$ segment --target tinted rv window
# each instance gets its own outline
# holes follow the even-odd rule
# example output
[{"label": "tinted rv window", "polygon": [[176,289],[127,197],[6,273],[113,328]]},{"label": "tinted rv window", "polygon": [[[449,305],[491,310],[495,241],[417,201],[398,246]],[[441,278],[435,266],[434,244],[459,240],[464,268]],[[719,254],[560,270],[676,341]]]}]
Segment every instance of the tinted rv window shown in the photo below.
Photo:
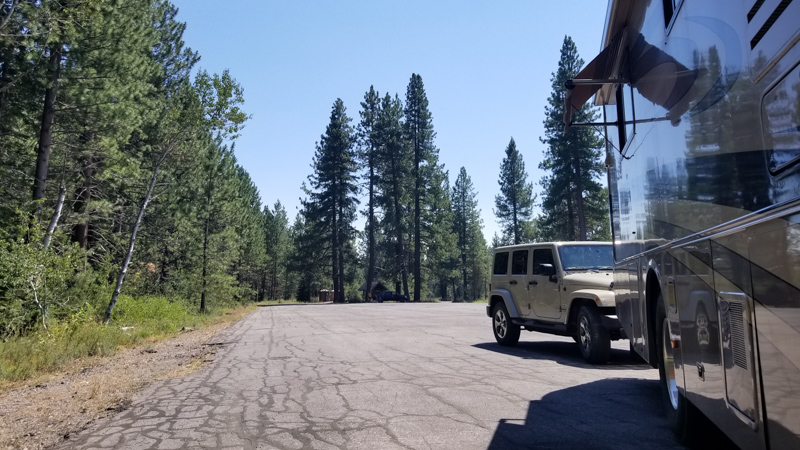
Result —
[{"label": "tinted rv window", "polygon": [[635,118],[632,86],[629,84],[622,84],[617,86],[616,99],[617,106],[616,109],[618,123],[619,141],[618,147],[624,156],[627,150],[626,147],[632,138],[635,132],[635,126],[634,122]]},{"label": "tinted rv window", "polygon": [[509,252],[500,252],[495,254],[493,274],[498,275],[506,275],[508,272],[508,266]]},{"label": "tinted rv window", "polygon": [[528,257],[528,250],[519,250],[513,252],[512,265],[512,275],[527,275]]},{"label": "tinted rv window", "polygon": [[669,28],[670,24],[682,2],[682,0],[663,0],[664,17],[665,23],[665,28]]}]

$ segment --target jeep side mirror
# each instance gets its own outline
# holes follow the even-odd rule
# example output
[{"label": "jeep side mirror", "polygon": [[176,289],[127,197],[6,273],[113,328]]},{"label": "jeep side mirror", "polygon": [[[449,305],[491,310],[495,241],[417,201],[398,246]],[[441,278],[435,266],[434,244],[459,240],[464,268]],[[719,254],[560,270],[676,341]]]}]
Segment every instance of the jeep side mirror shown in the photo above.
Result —
[{"label": "jeep side mirror", "polygon": [[540,264],[539,266],[541,271],[541,275],[549,277],[549,281],[553,282],[557,282],[556,274],[556,270],[552,264]]}]

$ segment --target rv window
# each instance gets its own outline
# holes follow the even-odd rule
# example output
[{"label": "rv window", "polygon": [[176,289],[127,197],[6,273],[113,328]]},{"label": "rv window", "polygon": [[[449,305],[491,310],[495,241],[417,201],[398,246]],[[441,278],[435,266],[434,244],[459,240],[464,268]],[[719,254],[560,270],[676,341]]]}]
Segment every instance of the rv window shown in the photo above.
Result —
[{"label": "rv window", "polygon": [[499,252],[495,254],[493,273],[495,275],[506,275],[508,272],[508,266],[509,252]]},{"label": "rv window", "polygon": [[671,23],[677,12],[683,0],[663,0],[664,17],[665,23],[665,28],[669,28]]},{"label": "rv window", "polygon": [[633,123],[635,119],[632,86],[627,84],[617,86],[616,97],[616,103],[619,139],[619,150],[624,156],[626,153],[626,147],[633,137],[635,133],[635,124]]}]

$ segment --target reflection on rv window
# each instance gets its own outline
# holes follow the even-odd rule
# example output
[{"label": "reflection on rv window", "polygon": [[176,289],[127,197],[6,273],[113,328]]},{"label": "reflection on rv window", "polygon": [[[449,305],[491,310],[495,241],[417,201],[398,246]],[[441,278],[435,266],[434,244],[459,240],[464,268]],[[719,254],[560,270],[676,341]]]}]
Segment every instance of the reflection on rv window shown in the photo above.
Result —
[{"label": "reflection on rv window", "polygon": [[612,246],[607,244],[599,244],[597,245],[568,245],[560,246],[558,250],[562,265],[564,270],[608,270],[612,269],[613,265]]}]

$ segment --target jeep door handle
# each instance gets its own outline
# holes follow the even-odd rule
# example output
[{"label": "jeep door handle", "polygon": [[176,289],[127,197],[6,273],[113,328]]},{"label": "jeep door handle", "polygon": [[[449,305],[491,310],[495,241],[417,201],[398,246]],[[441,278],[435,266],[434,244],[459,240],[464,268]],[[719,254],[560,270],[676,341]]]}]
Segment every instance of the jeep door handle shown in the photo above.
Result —
[{"label": "jeep door handle", "polygon": [[515,280],[513,280],[509,282],[511,283],[509,284],[513,285],[517,285],[519,283]]},{"label": "jeep door handle", "polygon": [[531,282],[530,280],[528,284],[531,285],[538,285],[538,282],[536,280],[532,280]]}]

